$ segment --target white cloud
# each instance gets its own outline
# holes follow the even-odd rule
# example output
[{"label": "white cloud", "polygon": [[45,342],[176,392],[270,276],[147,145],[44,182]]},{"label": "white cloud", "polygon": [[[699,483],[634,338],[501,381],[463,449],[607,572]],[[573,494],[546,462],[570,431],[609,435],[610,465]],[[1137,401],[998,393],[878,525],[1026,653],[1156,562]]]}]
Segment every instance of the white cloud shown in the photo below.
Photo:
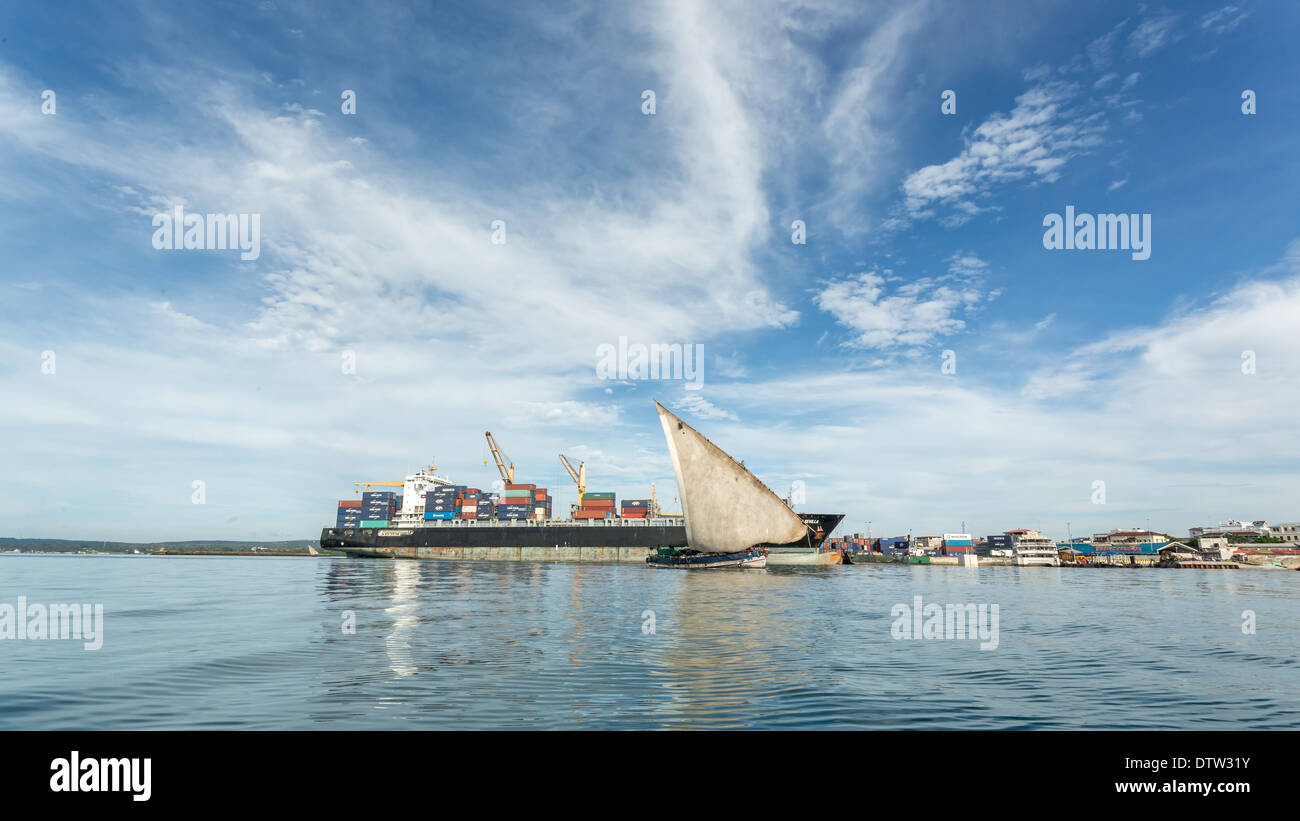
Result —
[{"label": "white cloud", "polygon": [[1174,30],[1179,19],[1179,14],[1165,14],[1144,21],[1136,27],[1129,37],[1129,49],[1139,58],[1145,58],[1177,39]]},{"label": "white cloud", "polygon": [[547,423],[562,423],[571,427],[604,426],[613,425],[619,421],[618,407],[613,405],[604,405],[580,402],[572,400],[545,402],[526,402],[521,404],[520,412],[509,417],[511,422],[526,424],[534,422]]},{"label": "white cloud", "polygon": [[942,164],[927,166],[909,175],[903,183],[906,209],[913,218],[936,216],[936,206],[947,206],[959,220],[984,210],[978,201],[994,185],[1023,180],[1050,182],[1058,178],[1064,165],[1072,158],[1098,145],[1105,127],[1098,115],[1071,116],[1064,108],[1077,92],[1077,87],[1059,81],[1034,86],[1016,99],[1017,105],[1009,115],[995,114],[980,124],[966,140],[961,154]]},{"label": "white cloud", "polygon": [[949,275],[937,278],[922,278],[891,287],[898,279],[891,270],[878,268],[839,279],[833,279],[813,298],[817,305],[855,334],[844,344],[865,349],[885,349],[901,346],[921,346],[937,338],[964,330],[965,322],[962,316],[993,296],[980,290],[977,277],[987,270],[987,263],[975,256],[958,252],[950,260]]},{"label": "white cloud", "polygon": [[848,234],[864,230],[867,222],[863,207],[864,194],[885,178],[880,170],[892,145],[886,136],[889,130],[887,120],[894,115],[889,107],[880,105],[878,101],[889,96],[898,79],[897,75],[907,47],[924,22],[925,3],[900,6],[865,38],[854,56],[854,63],[832,95],[821,127],[829,150],[830,176],[835,182],[826,205],[831,222]]},{"label": "white cloud", "polygon": [[697,393],[688,393],[671,403],[674,409],[684,411],[698,417],[706,419],[727,419],[736,421],[737,417],[735,413],[718,407]]},{"label": "white cloud", "polygon": [[1110,65],[1113,60],[1115,43],[1128,21],[1126,19],[1115,26],[1106,34],[1091,42],[1086,49],[1088,57],[1094,68],[1100,70]]},{"label": "white cloud", "polygon": [[729,356],[720,354],[714,357],[713,364],[713,372],[721,376],[733,378],[742,378],[748,376],[748,371],[739,356],[735,354]]},{"label": "white cloud", "polygon": [[1199,22],[1200,28],[1204,31],[1220,34],[1232,31],[1250,15],[1235,5],[1227,5],[1222,8],[1204,15]]}]

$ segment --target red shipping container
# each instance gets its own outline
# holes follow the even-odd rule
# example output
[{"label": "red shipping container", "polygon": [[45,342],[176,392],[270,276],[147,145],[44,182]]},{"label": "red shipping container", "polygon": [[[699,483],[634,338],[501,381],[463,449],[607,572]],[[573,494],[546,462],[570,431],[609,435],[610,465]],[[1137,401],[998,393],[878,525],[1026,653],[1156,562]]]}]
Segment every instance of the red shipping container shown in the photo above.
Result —
[{"label": "red shipping container", "polygon": [[647,518],[647,514],[643,509],[639,511],[625,510],[622,513],[622,518]]},{"label": "red shipping container", "polygon": [[604,509],[613,510],[615,506],[613,500],[595,500],[591,501],[584,501],[581,506],[585,509]]},{"label": "red shipping container", "polygon": [[340,500],[337,507],[344,508],[358,508],[362,507],[362,502],[359,500]]},{"label": "red shipping container", "polygon": [[602,519],[607,517],[605,511],[588,510],[579,510],[574,512],[573,517],[575,519]]},{"label": "red shipping container", "polygon": [[504,486],[504,490],[536,490],[536,484],[508,484]]}]

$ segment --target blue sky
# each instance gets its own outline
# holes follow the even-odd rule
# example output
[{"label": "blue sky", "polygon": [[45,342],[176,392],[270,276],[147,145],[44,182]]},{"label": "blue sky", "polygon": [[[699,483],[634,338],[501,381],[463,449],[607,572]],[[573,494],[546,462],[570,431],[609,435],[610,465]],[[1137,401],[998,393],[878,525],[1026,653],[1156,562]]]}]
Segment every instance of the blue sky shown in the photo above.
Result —
[{"label": "blue sky", "polygon": [[[356,480],[396,479],[431,459],[460,483],[490,484],[483,430],[492,429],[525,480],[552,487],[562,510],[576,495],[555,454],[586,460],[592,489],[672,499],[673,478],[651,399],[666,402],[781,492],[802,480],[807,510],[847,512],[849,529],[891,534],[1040,527],[1054,536],[1145,524],[1171,531],[1228,518],[1299,520],[1300,256],[1296,11],[1287,4],[965,3],[856,3],[444,4],[414,11],[399,4],[263,3],[259,4],[103,4],[57,18],[38,6],[9,8],[0,22],[0,230],[5,246],[0,333],[0,535],[109,539],[314,537]],[[246,262],[229,250],[156,251],[152,216],[179,204],[195,212],[261,215],[261,257]],[[597,379],[596,350],[624,335],[632,342],[704,344],[705,384]],[[1119,251],[1044,249],[1043,218],[1065,210],[1152,215],[1150,259]],[[356,114],[341,112],[343,90],[356,91]],[[805,245],[790,242],[795,219],[808,226]],[[956,92],[956,114],[941,113],[943,91]],[[492,243],[493,221],[506,222],[506,244]],[[1257,113],[1242,113],[1243,90],[1255,92]],[[206,504],[192,504],[193,481],[205,482]],[[655,114],[641,112],[644,90],[655,91]],[[55,112],[41,113],[44,90],[55,92]]]}]

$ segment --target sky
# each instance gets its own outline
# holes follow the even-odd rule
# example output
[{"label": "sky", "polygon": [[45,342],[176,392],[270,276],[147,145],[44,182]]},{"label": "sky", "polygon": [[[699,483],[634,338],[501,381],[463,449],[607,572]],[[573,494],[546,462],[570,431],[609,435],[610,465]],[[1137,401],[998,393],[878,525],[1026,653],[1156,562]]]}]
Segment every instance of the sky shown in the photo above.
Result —
[{"label": "sky", "polygon": [[[0,435],[0,536],[121,540],[315,538],[357,481],[393,481],[430,462],[455,482],[486,488],[496,476],[482,433],[491,430],[524,481],[550,488],[561,511],[577,498],[556,454],[587,462],[588,489],[674,505],[675,482],[652,399],[662,401],[784,496],[794,486],[801,511],[846,513],[838,534],[921,535],[1034,527],[1056,537],[1140,526],[1175,533],[1229,519],[1300,520],[1300,172],[1299,9],[1286,3],[927,2],[347,3],[268,1],[260,3],[104,3],[57,15],[41,4],[7,5],[0,19]],[[257,216],[259,250],[159,247],[157,215],[183,213]],[[1071,214],[1137,214],[1150,257],[1125,249],[1047,248],[1048,221]],[[699,378],[623,378],[598,370],[599,350],[626,343],[703,346]]]}]

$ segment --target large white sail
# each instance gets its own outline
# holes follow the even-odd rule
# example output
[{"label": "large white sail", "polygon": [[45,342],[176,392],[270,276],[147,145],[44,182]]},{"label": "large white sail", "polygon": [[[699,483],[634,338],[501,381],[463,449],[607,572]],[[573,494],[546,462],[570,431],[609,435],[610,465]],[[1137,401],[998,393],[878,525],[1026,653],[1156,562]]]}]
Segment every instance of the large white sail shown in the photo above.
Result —
[{"label": "large white sail", "polygon": [[806,538],[808,528],[797,514],[743,466],[656,401],[676,476],[689,547],[703,552],[729,553],[741,551],[760,544],[785,544]]}]

